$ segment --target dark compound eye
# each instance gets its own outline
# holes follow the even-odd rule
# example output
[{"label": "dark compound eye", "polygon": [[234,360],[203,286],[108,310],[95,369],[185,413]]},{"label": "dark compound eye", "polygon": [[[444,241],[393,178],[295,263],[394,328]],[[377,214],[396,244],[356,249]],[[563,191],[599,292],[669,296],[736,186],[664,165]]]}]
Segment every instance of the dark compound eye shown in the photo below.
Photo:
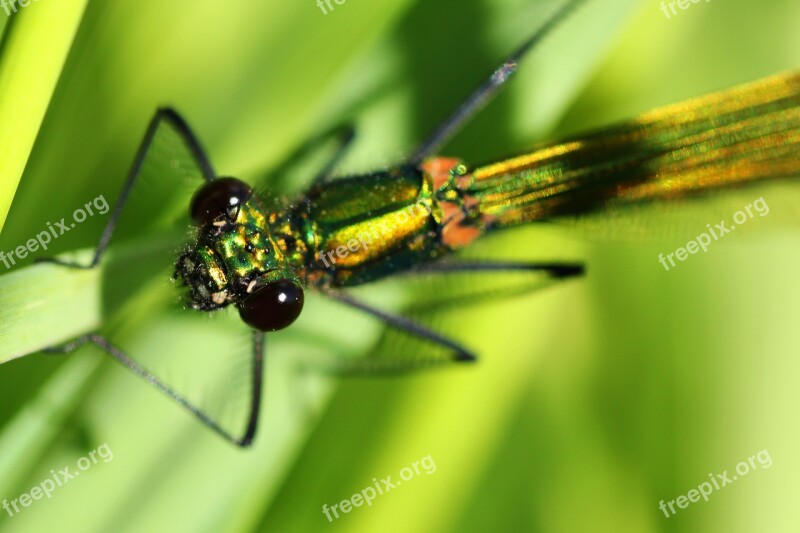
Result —
[{"label": "dark compound eye", "polygon": [[224,215],[234,220],[239,209],[250,197],[252,192],[250,187],[240,180],[233,178],[219,178],[211,181],[202,186],[193,196],[190,206],[190,216],[199,225],[207,224]]},{"label": "dark compound eye", "polygon": [[294,322],[302,311],[304,300],[304,296],[302,288],[286,279],[270,283],[258,288],[244,299],[239,308],[240,317],[250,326],[260,331],[269,332],[285,328]]}]

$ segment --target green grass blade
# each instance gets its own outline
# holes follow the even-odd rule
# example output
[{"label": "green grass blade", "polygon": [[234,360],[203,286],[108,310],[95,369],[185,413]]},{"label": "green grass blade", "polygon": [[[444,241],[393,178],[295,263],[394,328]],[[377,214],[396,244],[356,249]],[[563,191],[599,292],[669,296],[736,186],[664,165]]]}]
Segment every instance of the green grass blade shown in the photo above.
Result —
[{"label": "green grass blade", "polygon": [[69,2],[43,2],[23,9],[16,15],[11,26],[7,23],[5,30],[9,32],[0,61],[0,162],[0,229],[2,229],[12,201],[72,42],[88,0],[74,0]]},{"label": "green grass blade", "polygon": [[35,397],[24,406],[6,425],[0,436],[0,470],[4,474],[0,480],[0,490],[4,494],[13,494],[42,454],[46,452],[62,430],[62,424],[70,416],[84,392],[89,379],[101,361],[98,357],[71,357],[42,387]]},{"label": "green grass blade", "polygon": [[[65,341],[99,326],[101,313],[101,270],[76,270],[48,264],[41,264],[18,270],[0,277],[0,363]],[[81,255],[82,260],[88,260],[89,253]]]}]

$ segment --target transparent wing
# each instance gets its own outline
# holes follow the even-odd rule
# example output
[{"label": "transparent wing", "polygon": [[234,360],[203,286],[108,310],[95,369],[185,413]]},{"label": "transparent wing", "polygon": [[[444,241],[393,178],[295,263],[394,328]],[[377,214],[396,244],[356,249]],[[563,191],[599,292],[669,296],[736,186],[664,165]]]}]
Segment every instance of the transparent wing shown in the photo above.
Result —
[{"label": "transparent wing", "polygon": [[[491,303],[503,305],[511,298],[529,296],[563,281],[545,270],[536,271],[530,268],[531,261],[515,259],[503,264],[513,263],[527,267],[479,271],[441,271],[420,269],[370,285],[365,289],[347,290],[350,296],[383,312],[408,319],[470,352],[472,348],[463,344],[458,336],[448,336],[442,320],[450,312],[476,305]],[[295,359],[312,372],[359,376],[388,375],[452,366],[457,360],[454,348],[427,338],[423,335],[391,326],[384,328],[382,336],[373,348],[363,355],[354,356],[329,350],[306,354]],[[384,321],[362,311],[332,303],[340,307],[336,314],[342,322],[363,333],[368,326],[386,326]],[[487,264],[483,260],[458,257],[449,261],[458,264]]]},{"label": "transparent wing", "polygon": [[780,192],[773,192],[764,200],[782,204],[782,219],[798,220],[798,212],[790,198],[798,200],[798,183],[792,179],[800,175],[800,74],[790,73],[652,111],[632,120],[588,134],[541,146],[529,154],[474,169],[472,192],[479,200],[482,212],[495,216],[498,226],[512,226],[530,221],[547,220],[582,225],[604,236],[631,235],[637,238],[663,233],[664,226],[687,227],[719,221],[762,196],[760,192],[764,183],[781,182]]},{"label": "transparent wing", "polygon": [[600,241],[645,242],[688,238],[706,230],[708,224],[713,226],[724,221],[728,225],[732,225],[734,216],[748,222],[737,226],[737,233],[759,231],[768,228],[797,227],[800,223],[800,183],[774,182],[747,185],[731,190],[711,192],[702,197],[681,198],[668,202],[649,202],[616,206],[602,211],[575,216],[563,217],[553,221],[557,224],[570,228],[589,240]]},{"label": "transparent wing", "polygon": [[194,235],[188,216],[188,206],[193,192],[204,183],[204,172],[192,150],[192,135],[169,121],[162,121],[153,137],[139,174],[121,214],[108,254],[104,259],[103,306],[107,320],[101,333],[133,362],[169,389],[173,397],[199,411],[207,424],[236,439],[245,435],[257,410],[260,374],[260,359],[255,358],[253,333],[239,319],[234,309],[210,313],[196,311],[185,306],[183,290],[173,279],[175,261]]}]

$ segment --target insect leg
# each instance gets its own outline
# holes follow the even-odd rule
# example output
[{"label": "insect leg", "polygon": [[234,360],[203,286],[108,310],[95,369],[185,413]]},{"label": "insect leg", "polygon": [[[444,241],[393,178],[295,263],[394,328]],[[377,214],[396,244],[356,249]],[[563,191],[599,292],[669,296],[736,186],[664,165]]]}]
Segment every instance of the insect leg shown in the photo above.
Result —
[{"label": "insect leg", "polygon": [[118,349],[103,336],[96,334],[85,335],[59,347],[48,348],[44,352],[51,353],[67,353],[75,350],[88,343],[94,344],[130,370],[144,379],[194,415],[205,425],[230,442],[241,447],[246,447],[250,446],[256,431],[259,413],[262,385],[263,365],[265,350],[265,334],[261,332],[253,332],[252,366],[252,391],[251,404],[248,422],[244,434],[240,436],[233,435],[224,429],[211,417],[180,394]]},{"label": "insect leg", "polygon": [[[466,272],[498,273],[503,272],[542,272],[552,279],[560,280],[582,275],[585,267],[578,263],[546,262],[484,261],[467,260],[430,263],[410,271],[408,275],[440,274]],[[477,360],[476,356],[457,342],[405,317],[388,313],[355,299],[344,292],[326,290],[325,294],[344,304],[362,311],[397,329],[427,340],[451,350],[451,361],[460,362],[471,362]],[[441,359],[384,358],[382,359],[359,359],[338,361],[323,370],[336,375],[388,375],[420,370],[446,362]],[[515,286],[512,291],[500,292],[488,292],[482,295],[482,299],[517,296],[524,292]],[[460,307],[477,301],[476,297],[470,297],[465,300],[460,298],[456,305]],[[437,301],[436,305],[425,305],[426,309],[431,310],[447,306],[447,301]]]},{"label": "insect leg", "polygon": [[318,173],[315,177],[312,185],[317,185],[323,183],[333,176],[337,167],[350,148],[355,138],[355,128],[350,123],[338,128],[335,134],[338,144],[338,146],[334,154]]},{"label": "insect leg", "polygon": [[421,265],[409,272],[410,276],[416,273],[440,273],[471,272],[538,271],[544,272],[554,278],[567,278],[584,274],[585,268],[582,263],[542,262],[490,261],[461,260],[455,261],[446,261],[434,262]]},{"label": "insect leg", "polygon": [[453,136],[500,91],[503,86],[515,72],[522,57],[537,44],[584,0],[570,0],[555,12],[550,18],[489,76],[454,112],[435,129],[433,133],[418,146],[407,160],[407,164],[415,166],[434,153]]},{"label": "insect leg", "polygon": [[335,173],[337,167],[350,148],[357,132],[352,124],[346,123],[325,131],[321,134],[317,135],[306,141],[298,147],[274,168],[270,170],[265,178],[269,178],[271,183],[280,185],[290,168],[298,161],[308,156],[326,142],[332,139],[337,143],[333,154],[318,172],[313,180],[312,185],[318,185],[330,179]]},{"label": "insect leg", "polygon": [[144,137],[139,147],[120,194],[107,224],[103,231],[97,246],[92,261],[87,265],[79,264],[54,258],[45,258],[39,259],[35,262],[49,262],[68,267],[88,269],[96,267],[99,263],[112,237],[122,211],[139,175],[146,157],[161,123],[165,122],[171,125],[181,137],[201,170],[204,177],[207,181],[214,179],[215,174],[210,162],[198,139],[186,122],[173,108],[159,108],[154,115],[149,124]]},{"label": "insect leg", "polygon": [[[325,290],[324,294],[348,306],[364,312],[384,322],[394,328],[426,340],[450,350],[450,356],[449,361],[464,363],[474,362],[478,359],[473,353],[455,341],[405,317],[385,312],[361,301],[343,292],[331,290]],[[344,361],[339,361],[331,367],[324,370],[337,375],[370,375],[395,374],[424,369],[448,361],[431,358],[427,359],[402,357],[393,359],[387,358],[376,360],[357,359]]]},{"label": "insect leg", "polygon": [[542,290],[556,282],[584,275],[585,270],[584,265],[579,263],[501,261],[449,260],[421,265],[405,273],[406,277],[415,277],[440,274],[477,273],[493,274],[498,273],[513,273],[522,276],[530,273],[531,278],[521,278],[520,282],[500,287],[484,288],[459,294],[441,295],[430,301],[421,301],[411,307],[409,311],[424,313],[454,308],[458,309],[473,305],[479,302],[518,297]]}]

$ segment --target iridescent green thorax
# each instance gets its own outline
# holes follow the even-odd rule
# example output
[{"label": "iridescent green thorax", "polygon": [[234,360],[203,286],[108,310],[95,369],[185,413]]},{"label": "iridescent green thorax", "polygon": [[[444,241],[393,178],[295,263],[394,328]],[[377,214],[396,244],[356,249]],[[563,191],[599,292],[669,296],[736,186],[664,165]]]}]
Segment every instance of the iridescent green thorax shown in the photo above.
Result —
[{"label": "iridescent green thorax", "polygon": [[[296,232],[309,247],[305,259],[305,282],[313,286],[338,286],[368,281],[419,262],[419,254],[427,253],[430,249],[429,198],[429,188],[417,169],[392,169],[371,174],[339,179],[315,187],[295,205],[289,218],[295,221]],[[420,205],[412,214],[406,209],[419,201]]]},{"label": "iridescent green thorax", "polygon": [[472,216],[469,200],[461,191],[461,176],[467,171],[457,159],[435,158],[418,167],[398,167],[366,175],[343,178],[315,187],[290,212],[288,219],[294,221],[296,234],[306,242],[308,249],[304,264],[305,281],[308,285],[329,286],[348,286],[364,283],[390,275],[436,259],[468,242],[482,233],[479,220]]},{"label": "iridescent green thorax", "polygon": [[232,221],[224,216],[199,228],[196,242],[189,251],[181,255],[176,264],[176,277],[180,277],[188,287],[192,307],[202,310],[211,310],[239,303],[259,286],[281,279],[301,281],[292,264],[303,253],[304,245],[291,235],[280,231],[282,225],[279,213],[268,214],[257,197],[253,195],[238,210]]}]

